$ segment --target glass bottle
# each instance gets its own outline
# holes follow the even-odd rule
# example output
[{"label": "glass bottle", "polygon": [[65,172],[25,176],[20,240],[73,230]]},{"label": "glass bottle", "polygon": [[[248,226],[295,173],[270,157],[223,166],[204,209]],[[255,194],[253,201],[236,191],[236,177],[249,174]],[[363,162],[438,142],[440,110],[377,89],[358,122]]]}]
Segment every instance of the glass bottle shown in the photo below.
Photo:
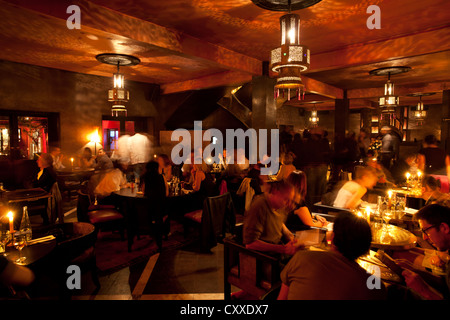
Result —
[{"label": "glass bottle", "polygon": [[23,208],[23,212],[22,219],[20,225],[20,233],[26,235],[26,241],[30,241],[32,238],[32,233],[31,224],[28,213],[27,206],[24,206]]}]

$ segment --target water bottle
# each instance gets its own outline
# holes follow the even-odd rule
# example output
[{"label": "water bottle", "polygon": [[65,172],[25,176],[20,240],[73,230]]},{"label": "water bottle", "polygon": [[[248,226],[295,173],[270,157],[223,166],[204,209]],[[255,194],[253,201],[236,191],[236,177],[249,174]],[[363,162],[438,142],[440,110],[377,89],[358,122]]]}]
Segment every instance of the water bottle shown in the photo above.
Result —
[{"label": "water bottle", "polygon": [[31,224],[28,213],[27,206],[24,206],[23,209],[23,213],[21,222],[20,227],[20,233],[25,235],[26,237],[26,241],[30,241],[32,238],[32,233]]}]

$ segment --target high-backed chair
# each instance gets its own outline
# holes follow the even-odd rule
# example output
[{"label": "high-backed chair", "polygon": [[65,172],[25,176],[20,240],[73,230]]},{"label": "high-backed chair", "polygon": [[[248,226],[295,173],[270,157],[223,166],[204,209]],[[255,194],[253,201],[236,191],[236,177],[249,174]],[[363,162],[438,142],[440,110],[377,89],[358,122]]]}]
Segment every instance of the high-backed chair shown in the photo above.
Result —
[{"label": "high-backed chair", "polygon": [[62,206],[62,198],[59,187],[58,182],[55,182],[50,190],[51,195],[52,195],[48,200],[47,213],[50,218],[50,223],[55,223],[57,219],[59,223],[64,223],[64,216]]},{"label": "high-backed chair", "polygon": [[247,295],[257,299],[265,299],[266,295],[279,287],[281,283],[280,276],[281,269],[280,265],[280,261],[276,258],[261,252],[248,249],[233,238],[226,237],[224,241],[224,290],[225,300],[231,300],[231,287],[232,285],[244,291]]},{"label": "high-backed chair", "polygon": [[208,250],[216,246],[218,241],[221,241],[225,237],[227,233],[234,234],[236,233],[236,226],[241,226],[243,218],[237,218],[231,194],[228,192],[218,196],[205,198],[203,209],[190,212],[184,215],[185,221],[184,227],[186,232],[189,226],[189,222],[199,228],[201,247],[206,250]]}]

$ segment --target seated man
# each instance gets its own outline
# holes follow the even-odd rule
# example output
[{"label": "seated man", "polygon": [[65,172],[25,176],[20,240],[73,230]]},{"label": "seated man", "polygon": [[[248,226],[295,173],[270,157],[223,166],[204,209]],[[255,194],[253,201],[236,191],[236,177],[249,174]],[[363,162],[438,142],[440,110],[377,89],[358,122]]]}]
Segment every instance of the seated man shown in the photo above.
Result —
[{"label": "seated man", "polygon": [[378,180],[378,177],[373,167],[368,166],[360,169],[356,174],[356,179],[351,181],[347,181],[339,190],[333,203],[334,207],[349,209],[355,209],[361,203],[361,199],[366,193],[368,189],[372,189],[376,184]]},{"label": "seated man", "polygon": [[291,259],[281,273],[282,286],[278,298],[280,300],[304,300],[308,299],[315,300],[373,300],[386,298],[386,290],[380,281],[380,286],[372,289],[368,289],[367,280],[370,275],[354,260],[368,252],[372,239],[370,226],[367,221],[349,212],[340,212],[334,223],[331,249],[327,251],[312,251],[306,250],[297,252]]},{"label": "seated man", "polygon": [[[284,224],[284,215],[281,211],[291,203],[294,196],[294,191],[291,185],[283,181],[270,182],[270,189],[268,193],[261,194],[255,197],[244,219],[243,236],[243,241],[248,249],[274,253],[292,255],[298,250],[299,246],[294,239],[293,235]],[[283,245],[284,239],[288,243]]]},{"label": "seated man", "polygon": [[104,149],[99,149],[98,153],[97,154],[97,158],[96,160],[97,164],[95,168],[98,170],[102,170],[113,169],[114,167],[112,160],[111,160],[105,152]]},{"label": "seated man", "polygon": [[414,269],[404,265],[405,269],[402,274],[408,287],[425,299],[430,300],[436,300],[449,299],[450,295],[450,269],[449,265],[450,235],[450,208],[436,204],[431,204],[420,209],[415,216],[419,222],[423,235],[423,239],[427,241],[437,249],[439,254],[436,256],[440,261],[431,262],[436,266],[440,266],[444,269],[445,276],[446,288],[440,287],[441,291],[439,291],[433,286],[425,281]]}]

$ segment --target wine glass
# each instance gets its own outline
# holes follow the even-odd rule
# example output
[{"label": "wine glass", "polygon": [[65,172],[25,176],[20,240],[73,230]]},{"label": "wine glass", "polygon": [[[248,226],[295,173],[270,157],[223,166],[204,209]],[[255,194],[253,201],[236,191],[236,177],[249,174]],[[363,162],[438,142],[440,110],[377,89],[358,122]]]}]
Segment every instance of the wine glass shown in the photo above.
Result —
[{"label": "wine glass", "polygon": [[4,230],[0,230],[0,253],[2,253],[5,255],[6,248],[6,244],[9,242],[10,236],[9,231]]},{"label": "wine glass", "polygon": [[22,250],[23,248],[26,244],[26,236],[22,234],[21,234],[14,236],[14,242],[13,242],[15,247],[19,252],[19,258],[15,260],[15,263],[20,264],[24,264],[24,262],[26,259],[26,257],[22,257]]}]

